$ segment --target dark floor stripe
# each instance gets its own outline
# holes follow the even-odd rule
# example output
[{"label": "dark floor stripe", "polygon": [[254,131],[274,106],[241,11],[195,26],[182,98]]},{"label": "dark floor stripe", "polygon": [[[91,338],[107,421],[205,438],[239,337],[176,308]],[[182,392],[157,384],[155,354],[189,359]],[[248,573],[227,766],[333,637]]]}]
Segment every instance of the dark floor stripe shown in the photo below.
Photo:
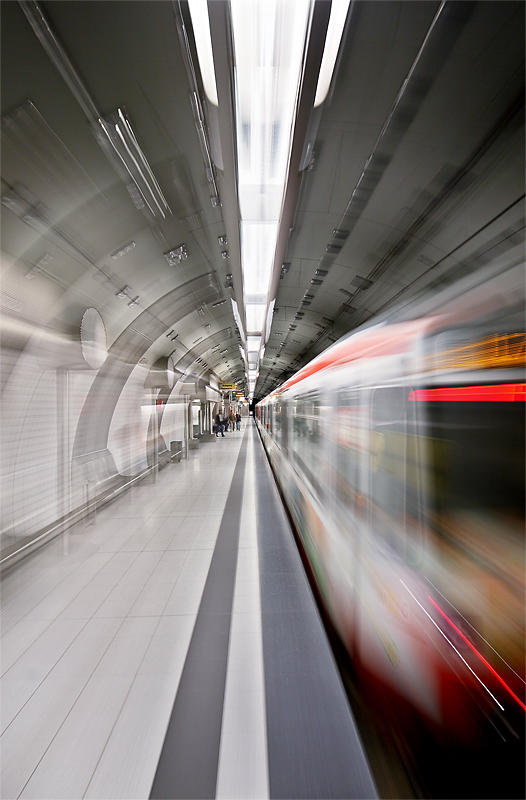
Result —
[{"label": "dark floor stripe", "polygon": [[[255,441],[255,471],[257,487],[257,525],[265,680],[269,789],[270,799],[311,798],[376,798],[377,794],[348,703],[293,536],[284,511],[262,446]],[[252,436],[259,438],[254,429]]]},{"label": "dark floor stripe", "polygon": [[[154,800],[196,800],[200,798],[215,798],[231,618],[237,563],[239,532],[248,437],[245,434],[235,469],[200,606],[150,796]],[[221,482],[222,475],[216,477]]]}]

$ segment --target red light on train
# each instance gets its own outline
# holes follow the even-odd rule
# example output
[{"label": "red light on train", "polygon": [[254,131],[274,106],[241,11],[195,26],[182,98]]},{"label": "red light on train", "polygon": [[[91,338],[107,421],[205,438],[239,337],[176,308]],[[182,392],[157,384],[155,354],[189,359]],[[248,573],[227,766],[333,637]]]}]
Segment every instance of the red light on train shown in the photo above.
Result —
[{"label": "red light on train", "polygon": [[498,384],[496,385],[482,385],[463,387],[452,387],[414,390],[409,393],[409,401],[443,401],[456,402],[467,401],[510,402],[526,400],[526,384]]}]

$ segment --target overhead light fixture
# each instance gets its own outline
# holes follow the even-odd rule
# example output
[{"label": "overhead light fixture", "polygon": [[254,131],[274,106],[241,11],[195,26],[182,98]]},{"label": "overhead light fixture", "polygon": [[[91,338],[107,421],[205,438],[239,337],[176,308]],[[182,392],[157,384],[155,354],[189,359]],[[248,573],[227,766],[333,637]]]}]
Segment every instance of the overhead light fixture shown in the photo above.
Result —
[{"label": "overhead light fixture", "polygon": [[171,212],[167,201],[142,150],[139,145],[129,119],[124,109],[120,108],[115,113],[99,119],[91,127],[100,145],[124,182],[129,193],[137,207],[150,213],[155,218],[159,217],[166,218]]},{"label": "overhead light fixture", "polygon": [[137,296],[129,302],[128,305],[131,308],[135,307],[141,303],[141,298],[138,296]]},{"label": "overhead light fixture", "polygon": [[347,290],[343,288],[341,288],[338,290],[341,294],[342,293],[351,298],[352,297],[354,296],[354,293]]},{"label": "overhead light fixture", "polygon": [[311,279],[310,283],[317,286],[321,285],[323,282],[322,280],[318,279]]},{"label": "overhead light fixture", "polygon": [[227,236],[226,235],[222,235],[218,237],[218,242],[220,246],[226,246],[228,242],[227,240]]},{"label": "overhead light fixture", "polygon": [[329,90],[331,80],[347,16],[350,0],[332,0],[330,16],[325,42],[324,51],[320,68],[314,104],[315,107],[319,106],[325,99]]},{"label": "overhead light fixture", "polygon": [[[241,218],[241,261],[244,285],[247,329],[252,333],[267,336],[268,332],[264,327],[269,318],[266,308],[278,232],[280,214],[287,181],[291,136],[293,131],[306,36],[312,5],[305,1],[281,3],[276,0],[230,0],[235,57],[235,80],[239,203]],[[254,299],[250,303],[247,295]]]},{"label": "overhead light fixture", "polygon": [[[234,74],[236,111],[238,192],[240,212],[241,263],[245,296],[245,318],[248,332],[267,337],[269,316],[266,311],[283,199],[285,195],[289,164],[291,140],[294,125],[308,31],[314,4],[308,0],[290,0],[286,3],[275,0],[231,0],[230,9],[235,58]],[[218,102],[207,0],[188,0],[204,88],[209,101],[215,106]],[[330,15],[315,104],[323,102],[328,90],[345,22],[349,0],[332,0]],[[212,196],[211,201],[214,208],[220,205],[219,196]]]},{"label": "overhead light fixture", "polygon": [[52,256],[48,253],[44,253],[44,254],[25,275],[26,278],[31,280],[49,264],[52,260]]},{"label": "overhead light fixture", "polygon": [[210,102],[217,106],[218,99],[211,36],[210,25],[207,4],[207,0],[190,0],[188,2],[192,23],[204,90]]},{"label": "overhead light fixture", "polygon": [[317,276],[321,276],[324,277],[328,274],[328,270],[318,268],[314,271]]},{"label": "overhead light fixture", "polygon": [[231,297],[232,309],[233,313],[240,337],[243,342],[245,341],[245,334],[240,316],[237,302]]},{"label": "overhead light fixture", "polygon": [[226,303],[226,299],[224,299],[212,304],[213,307],[218,307]]},{"label": "overhead light fixture", "polygon": [[124,286],[116,295],[118,298],[123,299],[128,297],[130,292],[132,291],[131,287],[127,286]]},{"label": "overhead light fixture", "polygon": [[128,252],[135,248],[136,244],[133,240],[118,250],[111,254],[112,259],[116,260],[120,258]]},{"label": "overhead light fixture", "polygon": [[163,254],[169,265],[170,266],[174,266],[178,265],[181,261],[188,258],[188,254],[187,249],[185,244],[183,244],[175,248],[174,248]]}]

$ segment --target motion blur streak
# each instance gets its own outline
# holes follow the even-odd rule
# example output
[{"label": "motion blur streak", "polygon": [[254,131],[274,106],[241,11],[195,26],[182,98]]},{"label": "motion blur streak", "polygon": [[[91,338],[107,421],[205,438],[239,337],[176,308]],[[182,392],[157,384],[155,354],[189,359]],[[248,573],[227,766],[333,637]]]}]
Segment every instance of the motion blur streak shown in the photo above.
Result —
[{"label": "motion blur streak", "polygon": [[503,712],[504,708],[499,702],[480,678],[470,666],[452,642],[440,628],[428,612],[409,589],[403,581],[401,581],[402,584],[421,609],[456,653],[470,671],[496,703]]},{"label": "motion blur streak", "polygon": [[526,706],[515,694],[495,670],[478,651],[469,640],[429,595],[428,599],[439,612],[460,636],[478,657],[488,668],[493,673],[497,679],[524,710],[526,711]]},{"label": "motion blur streak", "polygon": [[522,401],[526,400],[526,388],[525,384],[503,384],[501,385],[493,385],[415,390],[410,392],[409,397],[409,401],[420,401],[424,400],[437,401],[478,401],[507,402]]},{"label": "motion blur streak", "polygon": [[[424,784],[423,797],[523,797],[525,727],[523,702],[525,658],[524,577],[524,399],[524,261],[504,269],[497,264],[407,308],[394,308],[377,322],[341,339],[296,373],[257,405],[256,414],[260,431],[325,608],[346,653],[348,681],[367,715],[364,727],[376,726],[379,738],[390,736],[393,752],[411,752],[411,777]],[[456,760],[478,786],[451,787],[437,769],[442,756]],[[435,596],[449,617],[429,603],[429,595]]]}]

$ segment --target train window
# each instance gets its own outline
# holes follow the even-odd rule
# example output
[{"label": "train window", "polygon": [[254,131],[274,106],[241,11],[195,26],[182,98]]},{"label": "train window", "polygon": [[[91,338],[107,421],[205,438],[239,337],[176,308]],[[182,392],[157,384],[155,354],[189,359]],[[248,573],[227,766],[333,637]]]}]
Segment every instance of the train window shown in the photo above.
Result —
[{"label": "train window", "polygon": [[282,410],[281,417],[281,445],[284,451],[288,452],[289,411],[290,405],[289,403],[284,401],[281,406]]},{"label": "train window", "polygon": [[345,507],[357,511],[363,505],[365,486],[363,486],[367,470],[366,461],[368,445],[368,408],[364,401],[364,395],[363,391],[345,389],[338,392],[336,416],[336,467],[335,486],[336,496]]},{"label": "train window", "polygon": [[373,392],[372,401],[372,408],[373,420],[376,424],[397,422],[404,418],[408,396],[408,389],[402,386],[377,387]]},{"label": "train window", "polygon": [[291,444],[297,466],[307,477],[313,486],[321,493],[321,485],[319,479],[322,467],[322,423],[320,411],[321,407],[319,394],[312,393],[294,399],[292,440]]},{"label": "train window", "polygon": [[373,415],[369,455],[370,459],[372,524],[377,542],[393,553],[412,563],[417,563],[420,554],[422,534],[422,484],[420,457],[420,438],[418,434],[415,403],[408,402],[409,389],[401,387],[380,387],[374,391],[372,401]]},{"label": "train window", "polygon": [[274,415],[275,431],[277,437],[279,437],[281,429],[281,402],[277,401],[275,405],[274,411]]},{"label": "train window", "polygon": [[[494,402],[482,399],[465,400],[432,400],[426,403],[427,439],[429,443],[431,475],[431,498],[435,527],[445,535],[457,535],[467,524],[475,533],[478,518],[484,518],[486,528],[494,523],[495,531],[500,531],[504,520],[510,535],[524,537],[525,477],[524,446],[525,428],[524,402],[510,402]],[[457,517],[457,523],[452,523],[452,516]]]}]

